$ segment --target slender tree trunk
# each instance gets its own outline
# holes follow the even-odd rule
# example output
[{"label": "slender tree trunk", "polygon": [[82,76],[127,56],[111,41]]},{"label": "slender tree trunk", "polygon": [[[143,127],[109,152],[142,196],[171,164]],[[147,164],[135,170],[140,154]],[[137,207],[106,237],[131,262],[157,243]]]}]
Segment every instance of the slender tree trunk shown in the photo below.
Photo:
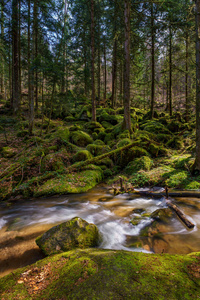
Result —
[{"label": "slender tree trunk", "polygon": [[13,67],[12,69],[13,64],[12,47],[12,38],[11,34],[12,28],[11,30],[12,26],[11,24],[12,22],[10,19],[9,26],[9,33],[10,31],[9,38],[9,90],[10,104],[10,108],[13,109],[13,94],[12,90],[13,92],[12,86],[13,88],[12,79],[12,73]]},{"label": "slender tree trunk", "polygon": [[22,99],[21,94],[21,87],[22,83],[21,74],[21,0],[19,0],[19,12],[18,10],[19,16],[19,33],[18,31],[19,37],[19,90],[20,104]]},{"label": "slender tree trunk", "polygon": [[92,121],[96,121],[96,109],[95,92],[95,70],[94,66],[95,62],[95,31],[94,14],[94,0],[91,0],[91,44],[92,64]]},{"label": "slender tree trunk", "polygon": [[[5,100],[6,96],[5,88],[4,75],[5,75],[4,72],[5,72],[4,67],[5,61],[3,57],[3,55],[0,60],[2,66],[1,79],[1,92]],[[4,9],[5,5],[4,0],[2,0],[1,3],[1,37],[2,49],[3,47],[4,31]]]},{"label": "slender tree trunk", "polygon": [[99,16],[98,18],[98,101],[100,101],[101,93],[101,50],[100,45],[101,47],[100,40],[100,25]]},{"label": "slender tree trunk", "polygon": [[116,92],[115,94],[116,89],[116,85],[117,69],[117,39],[115,38],[114,42],[113,51],[113,55],[112,72],[112,91],[111,100],[112,106],[114,109],[116,102],[115,96]]},{"label": "slender tree trunk", "polygon": [[131,132],[132,132],[131,122],[130,113],[130,0],[125,0],[124,2],[125,8],[124,12],[125,26],[125,60],[124,79],[124,122],[123,127]]},{"label": "slender tree trunk", "polygon": [[151,119],[152,119],[154,115],[154,111],[155,95],[155,38],[154,21],[154,15],[153,6],[153,2],[151,2],[151,72],[152,76],[151,83],[151,104],[150,113]]},{"label": "slender tree trunk", "polygon": [[13,111],[15,115],[19,113],[20,109],[20,105],[19,82],[19,35],[18,28],[19,24],[18,11],[18,0],[13,0],[12,3],[12,33],[13,59],[13,106]]},{"label": "slender tree trunk", "polygon": [[106,99],[107,91],[107,66],[106,51],[106,40],[104,36],[104,100]]},{"label": "slender tree trunk", "polygon": [[33,134],[34,116],[34,94],[33,83],[34,77],[33,73],[31,69],[31,6],[30,1],[32,0],[28,0],[28,51],[27,55],[28,59],[28,93],[29,111],[29,135],[31,135]]},{"label": "slender tree trunk", "polygon": [[188,88],[188,63],[189,65],[188,60],[188,37],[189,39],[188,34],[188,32],[186,32],[186,37],[185,41],[186,43],[186,47],[185,68],[186,73],[185,76],[185,117],[187,123],[189,120],[189,105]]},{"label": "slender tree trunk", "polygon": [[38,3],[37,1],[39,0],[34,0],[34,4],[33,19],[33,23],[34,47],[34,58],[36,62],[36,66],[34,74],[34,82],[35,92],[34,90],[35,96],[35,107],[36,113],[38,110],[38,69],[37,65],[38,47]]},{"label": "slender tree trunk", "polygon": [[114,5],[115,5],[114,14],[114,25],[113,34],[114,38],[113,51],[112,68],[112,87],[111,102],[113,109],[115,106],[115,92],[116,86],[117,68],[117,1],[115,0]]},{"label": "slender tree trunk", "polygon": [[172,115],[172,32],[171,23],[170,21],[169,30],[169,111],[171,117]]},{"label": "slender tree trunk", "polygon": [[119,83],[120,91],[120,106],[124,105],[123,104],[123,60],[121,61],[120,70],[120,85]]},{"label": "slender tree trunk", "polygon": [[197,0],[195,1],[196,5],[196,14],[195,18],[196,24],[196,157],[194,167],[194,171],[198,171],[199,174],[200,172],[200,0]]}]

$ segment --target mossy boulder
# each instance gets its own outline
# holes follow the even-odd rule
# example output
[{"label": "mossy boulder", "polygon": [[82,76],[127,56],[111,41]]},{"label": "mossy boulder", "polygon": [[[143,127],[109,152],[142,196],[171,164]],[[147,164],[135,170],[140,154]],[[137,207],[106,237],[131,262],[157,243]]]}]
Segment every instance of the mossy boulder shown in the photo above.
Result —
[{"label": "mossy boulder", "polygon": [[89,144],[89,146],[88,144],[86,148],[92,155],[96,156],[101,155],[103,154],[109,150],[111,149],[109,147],[105,145]]},{"label": "mossy boulder", "polygon": [[15,148],[10,147],[6,146],[7,147],[2,147],[1,149],[1,153],[4,158],[10,158],[16,155],[17,151]]},{"label": "mossy boulder", "polygon": [[79,193],[87,192],[90,189],[96,186],[96,184],[100,182],[101,181],[103,177],[103,173],[100,167],[94,166],[93,171],[90,167],[90,170],[85,170],[77,173],[73,173],[61,175],[52,179],[47,180],[46,182],[35,189],[34,194],[35,197],[58,194]]},{"label": "mossy boulder", "polygon": [[173,148],[178,150],[183,148],[184,147],[184,143],[182,138],[179,136],[175,136],[169,140],[168,141],[166,145],[167,145],[167,147]]},{"label": "mossy boulder", "polygon": [[87,145],[92,143],[93,141],[93,140],[90,135],[85,132],[81,131],[72,131],[74,132],[70,132],[70,138],[71,142],[78,146],[82,147],[86,147]]},{"label": "mossy boulder", "polygon": [[149,171],[153,165],[153,162],[151,158],[147,156],[142,156],[142,157],[134,159],[133,161],[129,163],[125,169],[125,171],[127,174],[131,174],[140,170],[144,170]]},{"label": "mossy boulder", "polygon": [[129,138],[124,138],[120,140],[119,141],[117,144],[117,148],[119,148],[132,143],[133,141]]},{"label": "mossy boulder", "polygon": [[66,127],[59,127],[55,134],[55,137],[59,138],[63,141],[68,141],[69,139],[69,134],[70,136],[69,129]]},{"label": "mossy boulder", "polygon": [[118,120],[117,116],[108,114],[105,110],[103,111],[102,112],[100,116],[97,116],[97,118],[98,122],[103,123],[101,122],[106,121],[108,122],[112,125],[114,125],[118,124]]},{"label": "mossy boulder", "polygon": [[76,217],[68,221],[59,225],[55,226],[43,234],[43,235],[36,239],[36,242],[45,255],[49,255],[67,251],[71,250],[75,248],[82,248],[80,249],[95,247],[97,246],[100,238],[99,234],[98,229],[95,224],[90,224],[84,220],[78,217]]},{"label": "mossy boulder", "polygon": [[96,139],[98,140],[95,140],[93,144],[98,145],[105,145],[105,144],[102,140]]},{"label": "mossy boulder", "polygon": [[172,187],[176,188],[175,187],[179,188],[184,187],[189,183],[189,178],[188,180],[189,175],[188,172],[184,171],[176,171],[172,173],[168,179],[167,178],[165,182],[169,187],[173,188]]},{"label": "mossy boulder", "polygon": [[[97,129],[104,129],[102,125],[98,122],[92,121],[89,122],[84,125],[84,128],[90,131],[91,132],[95,131]],[[98,130],[97,131],[98,133]]]},{"label": "mossy boulder", "polygon": [[172,217],[174,214],[170,208],[164,208],[162,209],[158,209],[151,214],[151,218],[152,218],[163,223],[164,223],[168,222],[171,217],[172,219]]},{"label": "mossy boulder", "polygon": [[167,156],[168,154],[168,150],[164,147],[162,145],[154,144],[156,143],[151,143],[148,147],[148,151],[151,155],[153,157],[163,156]]},{"label": "mossy boulder", "polygon": [[43,159],[41,165],[41,170],[42,172],[49,171],[55,171],[64,169],[65,167],[61,157],[59,154],[60,153],[53,153],[46,155]]},{"label": "mossy boulder", "polygon": [[73,157],[73,160],[74,162],[83,161],[87,160],[92,158],[94,156],[87,150],[82,150],[78,151]]}]

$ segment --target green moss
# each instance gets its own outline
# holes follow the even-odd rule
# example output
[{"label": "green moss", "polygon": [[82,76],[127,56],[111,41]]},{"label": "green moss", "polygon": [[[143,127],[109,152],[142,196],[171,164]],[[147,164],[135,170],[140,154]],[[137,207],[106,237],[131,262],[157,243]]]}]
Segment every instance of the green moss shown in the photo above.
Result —
[{"label": "green moss", "polygon": [[128,138],[130,139],[130,134],[129,130],[125,130],[119,135],[119,139],[123,139]]},{"label": "green moss", "polygon": [[92,133],[94,131],[96,130],[94,129],[104,129],[102,125],[98,122],[93,121],[89,121],[91,122],[85,123],[84,127],[86,127],[84,128],[88,130]]},{"label": "green moss", "polygon": [[109,151],[110,149],[109,147],[105,145],[89,144],[89,146],[88,144],[86,148],[92,155],[97,156],[103,154]]},{"label": "green moss", "polygon": [[113,127],[114,126],[110,123],[106,121],[102,121],[101,123],[102,125],[105,129],[110,128],[112,129]]},{"label": "green moss", "polygon": [[43,158],[41,165],[41,172],[50,171],[52,171],[63,170],[65,167],[61,157],[59,153],[52,153],[54,154],[49,154]]},{"label": "green moss", "polygon": [[87,150],[79,150],[73,157],[73,161],[76,162],[80,161],[84,161],[88,159],[90,159],[94,156]]},{"label": "green moss", "polygon": [[157,121],[153,120],[151,120],[147,122],[140,127],[146,131],[153,133],[156,133],[171,134],[171,133],[167,127],[166,127],[162,124]]},{"label": "green moss", "polygon": [[148,148],[149,153],[153,156],[152,157],[164,156],[168,155],[168,150],[162,146],[158,145],[154,143],[151,143]]},{"label": "green moss", "polygon": [[170,187],[180,187],[184,185],[185,185],[185,184],[188,180],[188,173],[185,171],[177,171],[175,172],[173,172],[175,173],[170,175],[170,176],[171,177],[166,180],[166,184]]},{"label": "green moss", "polygon": [[2,156],[6,158],[10,158],[16,155],[17,151],[15,148],[10,147],[6,146],[7,147],[3,147],[2,146],[1,151]]},{"label": "green moss", "polygon": [[187,189],[190,190],[199,190],[200,188],[200,182],[195,181],[192,181],[184,187]]},{"label": "green moss", "polygon": [[77,173],[68,174],[64,175],[51,179],[47,181],[37,189],[35,190],[34,195],[35,197],[46,195],[59,194],[76,193],[80,193],[85,192],[92,188],[99,182],[102,180],[102,172],[99,168],[94,170],[88,170]]},{"label": "green moss", "polygon": [[28,130],[22,130],[17,132],[17,137],[24,137],[28,135]]},{"label": "green moss", "polygon": [[82,131],[73,131],[75,132],[70,132],[70,138],[73,143],[78,146],[83,147],[87,146],[87,145],[92,143],[93,141],[93,139],[86,133]]},{"label": "green moss", "polygon": [[78,217],[76,217],[68,221],[59,225],[53,227],[46,232],[41,236],[36,239],[36,244],[38,245],[45,255],[50,255],[71,250],[75,248],[79,248],[83,249],[86,248],[95,247],[99,244],[100,236],[97,228],[95,224],[90,224],[84,220]]},{"label": "green moss", "polygon": [[140,187],[145,186],[149,184],[149,179],[150,179],[148,175],[143,171],[140,171],[137,173],[132,174],[131,178],[129,180],[133,186],[134,187]]},{"label": "green moss", "polygon": [[132,143],[133,141],[129,138],[123,138],[125,139],[121,139],[117,144],[117,148],[119,148]]},{"label": "green moss", "polygon": [[95,140],[93,144],[98,145],[105,145],[105,143],[101,140]]},{"label": "green moss", "polygon": [[125,171],[127,174],[131,174],[136,172],[140,170],[144,170],[149,171],[151,168],[153,164],[153,161],[147,156],[142,156],[142,157],[134,159],[133,161],[129,163],[125,169]]},{"label": "green moss", "polygon": [[[168,255],[148,254],[113,250],[89,249],[83,250],[75,250],[60,254],[55,255],[38,262],[32,266],[29,266],[0,279],[0,284],[1,298],[9,300],[18,299],[35,299],[39,300],[60,299],[96,299],[100,300],[107,299],[142,299],[146,300],[153,299],[167,299],[174,300],[181,299],[185,300],[198,299],[199,293],[199,279],[195,271],[199,266],[199,253],[194,253],[191,255]],[[33,294],[33,287],[30,283],[36,281],[36,276],[41,277],[43,272],[43,278],[42,283],[37,283],[38,289],[35,289]]]},{"label": "green moss", "polygon": [[58,138],[59,138],[63,141],[68,141],[69,139],[69,129],[66,127],[59,127],[55,134],[55,137]]},{"label": "green moss", "polygon": [[171,148],[178,149],[182,149],[184,145],[183,140],[182,138],[178,136],[175,136],[167,142],[166,146]]}]

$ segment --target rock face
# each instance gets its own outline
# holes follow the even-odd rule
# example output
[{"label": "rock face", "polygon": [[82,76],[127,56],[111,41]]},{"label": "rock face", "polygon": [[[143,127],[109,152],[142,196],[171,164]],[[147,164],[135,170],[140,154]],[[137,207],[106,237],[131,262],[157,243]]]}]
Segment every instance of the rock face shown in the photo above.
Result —
[{"label": "rock face", "polygon": [[95,224],[90,224],[84,220],[78,217],[76,217],[68,221],[59,225],[55,226],[36,239],[37,244],[44,253],[45,255],[49,255],[67,251],[71,250],[75,248],[86,248],[93,247],[97,246],[100,238],[99,233],[97,228]]}]

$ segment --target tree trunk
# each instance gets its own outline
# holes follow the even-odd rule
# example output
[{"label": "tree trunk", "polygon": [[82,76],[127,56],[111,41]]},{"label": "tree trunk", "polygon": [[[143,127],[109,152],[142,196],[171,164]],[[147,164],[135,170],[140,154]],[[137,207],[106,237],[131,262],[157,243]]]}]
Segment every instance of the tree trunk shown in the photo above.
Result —
[{"label": "tree trunk", "polygon": [[28,51],[27,55],[28,59],[28,93],[29,111],[29,135],[32,135],[33,133],[34,115],[34,105],[33,80],[33,73],[31,69],[31,32],[30,34],[31,26],[31,12],[30,14],[31,7],[30,0],[28,2]]},{"label": "tree trunk", "polygon": [[185,119],[187,123],[189,120],[189,105],[188,88],[188,43],[189,45],[188,40],[188,33],[186,30],[186,40],[185,38],[186,46],[186,55],[185,60],[186,58],[185,65],[185,72],[186,70],[185,79]]},{"label": "tree trunk", "polygon": [[[0,60],[2,66],[1,79],[1,92],[5,100],[6,96],[5,87],[4,78],[4,74],[5,76],[4,71],[5,71],[4,68],[5,61],[3,57],[3,55]],[[2,42],[1,40],[2,46],[3,49],[4,32],[4,11],[5,5],[4,0],[2,0],[1,3],[1,36]]]},{"label": "tree trunk", "polygon": [[37,65],[38,47],[38,5],[37,0],[34,0],[34,4],[33,19],[33,26],[34,44],[34,57],[36,64],[35,71],[33,77],[34,75],[34,84],[33,82],[35,89],[34,88],[35,99],[35,107],[36,113],[38,110],[38,69]]},{"label": "tree trunk", "polygon": [[124,2],[125,8],[124,12],[125,26],[125,59],[124,78],[124,116],[123,127],[131,132],[132,132],[131,122],[130,113],[130,0],[125,0]]},{"label": "tree trunk", "polygon": [[169,111],[171,117],[172,115],[172,32],[171,23],[170,21],[169,30]]},{"label": "tree trunk", "polygon": [[196,0],[196,14],[195,18],[196,24],[196,157],[194,165],[194,170],[192,171],[198,171],[196,172],[200,173],[200,0]]},{"label": "tree trunk", "polygon": [[107,66],[106,51],[106,40],[104,35],[104,100],[106,100],[107,90]]},{"label": "tree trunk", "polygon": [[116,86],[117,70],[117,40],[115,37],[113,48],[113,54],[112,71],[112,93],[111,98],[112,108],[114,108],[116,103],[115,94],[116,96]]},{"label": "tree trunk", "polygon": [[151,119],[152,119],[154,115],[154,111],[155,95],[155,38],[154,21],[154,15],[153,6],[153,2],[151,2],[151,72],[152,76],[151,83],[151,102],[150,113]]},{"label": "tree trunk", "polygon": [[19,90],[20,104],[22,99],[21,92],[21,87],[22,83],[21,74],[21,0],[19,0],[19,8],[18,12],[19,18],[19,32],[18,30],[19,38]]},{"label": "tree trunk", "polygon": [[13,0],[12,3],[12,33],[13,61],[13,76],[12,74],[13,82],[13,111],[15,115],[19,113],[20,109],[20,103],[19,84],[19,35],[18,28],[19,24],[18,11],[18,0]]},{"label": "tree trunk", "polygon": [[100,101],[101,93],[101,55],[100,40],[100,25],[99,16],[98,19],[98,63],[97,61],[98,67],[98,101]]},{"label": "tree trunk", "polygon": [[95,71],[94,67],[95,61],[95,32],[94,15],[94,0],[91,0],[91,48],[92,62],[91,60],[92,66],[92,121],[96,121],[96,108],[95,91]]}]

